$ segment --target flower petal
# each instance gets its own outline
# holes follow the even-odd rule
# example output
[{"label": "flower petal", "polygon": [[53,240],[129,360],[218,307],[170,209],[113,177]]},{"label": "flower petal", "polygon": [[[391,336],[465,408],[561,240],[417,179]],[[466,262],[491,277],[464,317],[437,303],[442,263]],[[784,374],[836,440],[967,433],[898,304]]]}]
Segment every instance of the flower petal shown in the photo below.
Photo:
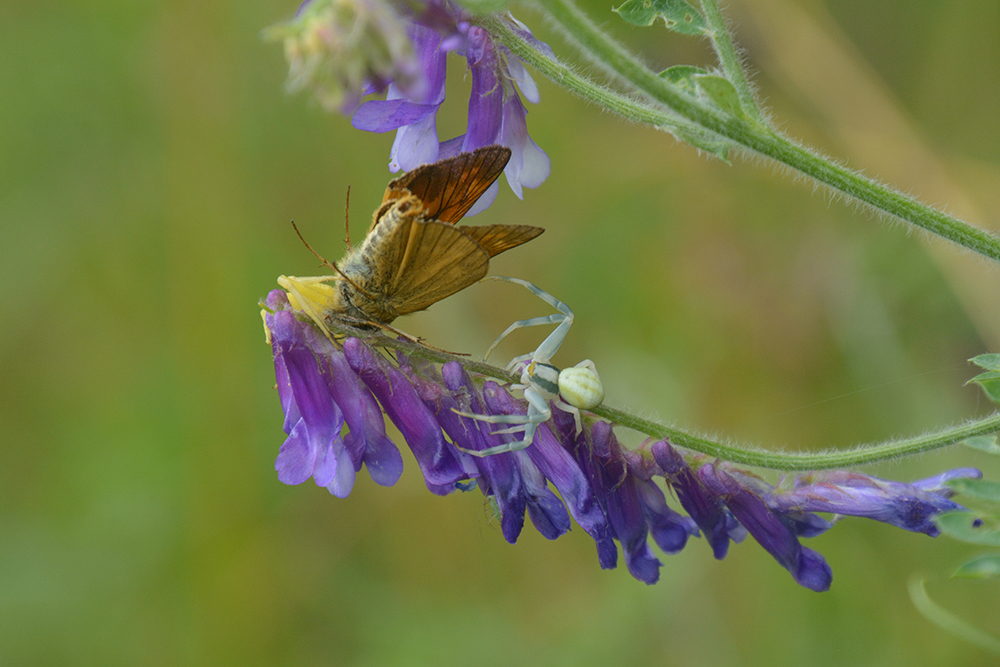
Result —
[{"label": "flower petal", "polygon": [[478,148],[496,143],[501,127],[504,96],[504,89],[498,75],[499,63],[493,41],[486,30],[478,26],[471,26],[468,33],[470,40],[466,55],[472,76],[472,89],[470,97],[467,126],[463,147],[463,151],[472,151]]},{"label": "flower petal", "polygon": [[571,526],[570,516],[562,502],[547,487],[545,477],[524,451],[520,451],[514,455],[519,467],[521,476],[525,487],[528,513],[537,530],[546,538],[552,540],[569,531]]},{"label": "flower petal", "polygon": [[278,474],[278,480],[285,484],[292,485],[302,484],[312,475],[317,451],[311,446],[311,441],[307,432],[307,426],[303,420],[299,420],[294,426],[285,441],[281,446],[275,462],[275,469]]},{"label": "flower petal", "polygon": [[465,217],[471,217],[487,209],[495,200],[499,191],[499,182],[495,181],[483,194],[467,212]]},{"label": "flower petal", "polygon": [[716,559],[721,560],[727,555],[731,535],[730,516],[719,497],[708,490],[679,453],[666,441],[654,442],[651,448],[655,461],[663,470],[682,506],[705,534]]},{"label": "flower petal", "polygon": [[[950,473],[923,481],[920,486],[887,480],[849,471],[829,471],[797,476],[794,489],[788,492],[776,493],[769,500],[774,506],[783,510],[795,510],[817,512],[830,512],[843,515],[860,516],[884,522],[911,531],[936,536],[940,532],[931,519],[938,513],[965,508],[948,498],[953,492],[947,486],[943,493],[925,490],[938,488]],[[973,476],[980,471],[962,468],[955,477]]]},{"label": "flower petal", "polygon": [[423,121],[428,118],[433,119],[439,108],[438,104],[416,104],[405,99],[400,98],[388,100],[369,100],[362,104],[353,115],[351,121],[352,126],[358,129],[371,132],[385,132]]},{"label": "flower petal", "polygon": [[595,452],[606,451],[612,452],[606,459],[602,459],[600,468],[603,485],[594,488],[599,497],[603,495],[609,522],[622,547],[630,574],[649,585],[656,583],[659,578],[659,568],[663,565],[654,555],[647,542],[648,530],[633,476],[629,475],[623,459],[616,455],[620,449],[615,438],[610,424],[604,421],[595,423],[591,430]]},{"label": "flower petal", "polygon": [[[346,448],[340,448],[337,452],[337,460],[336,473],[332,480],[325,486],[334,497],[343,498],[348,497],[353,488],[356,477],[356,471],[352,463],[349,453]],[[397,450],[396,454],[399,455]]]},{"label": "flower petal", "polygon": [[440,426],[420,399],[415,390],[403,373],[386,361],[358,339],[350,338],[344,342],[344,353],[351,367],[378,399],[383,409],[403,435],[415,457],[428,485],[447,486],[465,477],[462,467],[445,443]]},{"label": "flower petal", "polygon": [[724,470],[711,464],[704,464],[698,471],[698,477],[711,492],[719,496],[740,522],[763,548],[771,554],[779,564],[786,568],[800,585],[818,592],[828,590],[832,580],[832,571],[821,555],[800,545],[794,531],[781,520],[780,516],[769,509],[761,497],[740,483]]},{"label": "flower petal", "polygon": [[511,93],[503,105],[502,113],[501,142],[511,148],[512,154],[505,171],[508,183],[516,195],[523,199],[522,186],[532,188],[540,186],[549,175],[551,167],[550,159],[528,136],[526,122],[526,110],[516,93]]},{"label": "flower petal", "polygon": [[690,517],[686,517],[676,512],[667,505],[663,492],[653,481],[634,479],[634,483],[642,504],[644,515],[654,540],[661,549],[668,554],[679,553],[685,546],[690,536],[698,534],[698,529],[696,524]]},{"label": "flower petal", "polygon": [[[511,544],[515,543],[523,528],[525,511],[527,504],[521,476],[512,454],[506,453],[492,456],[476,458],[475,462],[487,486],[487,492],[494,496],[501,515],[501,526],[504,537]],[[492,434],[494,426],[481,421],[452,414],[460,421],[453,422],[441,413],[440,419],[450,437],[457,443],[461,441],[463,447],[478,451],[501,444],[500,437]],[[450,362],[441,369],[445,383],[462,411],[477,414],[490,414],[464,369],[456,362]]]},{"label": "flower petal", "polygon": [[437,137],[436,116],[432,114],[423,119],[398,129],[390,154],[390,161],[389,168],[391,172],[409,171],[421,165],[433,163],[438,160],[440,153],[440,145]]},{"label": "flower petal", "polygon": [[518,87],[526,99],[531,102],[536,104],[540,102],[540,94],[536,83],[520,59],[512,56],[506,59],[507,70],[511,79]]}]

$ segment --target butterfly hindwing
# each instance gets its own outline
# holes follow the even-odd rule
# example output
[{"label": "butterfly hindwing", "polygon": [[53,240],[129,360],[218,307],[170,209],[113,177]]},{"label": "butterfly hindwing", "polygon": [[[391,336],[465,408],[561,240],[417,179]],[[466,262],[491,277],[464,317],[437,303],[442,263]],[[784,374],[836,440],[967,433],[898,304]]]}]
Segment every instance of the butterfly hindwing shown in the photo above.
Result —
[{"label": "butterfly hindwing", "polygon": [[460,227],[465,233],[482,245],[491,258],[502,252],[527,242],[539,236],[545,229],[527,225],[516,225],[496,224],[494,225],[464,225]]}]

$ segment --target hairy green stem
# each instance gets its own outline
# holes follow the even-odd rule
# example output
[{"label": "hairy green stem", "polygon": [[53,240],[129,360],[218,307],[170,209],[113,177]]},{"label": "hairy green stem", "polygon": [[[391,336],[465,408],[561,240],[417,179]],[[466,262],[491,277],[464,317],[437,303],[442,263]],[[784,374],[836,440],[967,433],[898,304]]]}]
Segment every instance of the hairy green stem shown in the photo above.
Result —
[{"label": "hairy green stem", "polygon": [[641,103],[579,74],[563,64],[544,55],[510,29],[507,24],[488,15],[478,18],[479,23],[502,41],[517,55],[537,69],[542,74],[554,82],[610,111],[618,114],[629,121],[645,123],[660,128],[677,129],[681,131],[696,132],[705,131],[697,125],[660,107]]},{"label": "hairy green stem", "polygon": [[[844,452],[771,452],[714,441],[687,431],[638,417],[620,409],[602,405],[591,411],[595,415],[654,438],[668,438],[675,445],[739,464],[782,471],[798,471],[845,468],[871,464],[932,450],[955,444],[968,438],[1000,431],[1000,411],[986,418],[912,438],[871,445],[863,445]],[[518,376],[500,368],[464,356],[425,346],[419,342],[392,337],[380,332],[367,332],[335,322],[327,322],[331,329],[339,334],[361,337],[370,345],[398,350],[408,355],[442,364],[452,361],[458,362],[468,371],[510,384],[519,382]]]},{"label": "hairy green stem", "polygon": [[990,434],[1000,430],[1000,411],[988,417],[915,437],[869,445],[862,445],[847,451],[829,451],[816,453],[784,452],[772,452],[720,443],[694,434],[688,431],[646,420],[610,407],[601,406],[591,411],[599,416],[655,438],[669,438],[673,444],[736,463],[757,467],[786,471],[796,471],[847,468],[876,463],[945,447],[975,436]]},{"label": "hairy green stem", "polygon": [[758,106],[723,17],[716,0],[701,0],[702,11],[710,29],[709,36],[716,51],[720,63],[726,76],[736,89],[743,109],[755,120],[765,126],[766,122]]},{"label": "hairy green stem", "polygon": [[[869,206],[879,212],[893,216],[992,259],[1000,261],[1000,240],[987,232],[960,221],[818,155],[777,134],[751,117],[736,117],[706,103],[660,77],[600,30],[568,0],[538,0],[539,5],[547,11],[572,41],[576,42],[596,63],[613,71],[637,90],[674,113],[662,113],[662,122],[653,124],[673,131],[681,137],[701,134],[719,137],[749,152],[775,160]],[[487,16],[479,19],[480,23],[515,54],[554,82],[583,97],[633,120],[656,117],[655,107],[615,93],[574,72],[561,63],[548,57],[506,26],[503,21]]]}]

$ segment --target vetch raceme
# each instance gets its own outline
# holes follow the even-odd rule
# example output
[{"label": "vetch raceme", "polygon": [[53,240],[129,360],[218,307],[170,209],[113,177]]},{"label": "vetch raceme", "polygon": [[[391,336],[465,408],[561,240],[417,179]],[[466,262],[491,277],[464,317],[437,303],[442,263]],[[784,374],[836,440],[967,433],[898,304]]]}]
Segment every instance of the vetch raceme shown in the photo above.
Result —
[{"label": "vetch raceme", "polygon": [[[939,513],[962,508],[950,498],[955,492],[944,483],[953,479],[982,477],[978,469],[962,468],[909,484],[838,470],[784,477],[777,486],[728,462],[673,447],[667,439],[649,441],[632,452],[620,446],[609,422],[587,418],[578,434],[572,415],[554,408],[551,420],[539,426],[528,449],[483,457],[467,454],[502,444],[519,435],[496,433],[497,426],[459,414],[526,415],[527,403],[512,396],[504,386],[468,372],[457,360],[439,364],[397,352],[394,359],[354,337],[334,343],[291,307],[284,291],[270,292],[262,312],[273,355],[286,436],[274,464],[281,482],[298,485],[310,478],[340,498],[348,496],[362,467],[380,485],[393,485],[403,472],[400,453],[386,435],[383,413],[389,417],[413,453],[430,492],[441,496],[474,486],[496,503],[505,540],[516,543],[527,515],[540,533],[551,540],[569,531],[573,520],[594,539],[601,568],[616,568],[620,544],[629,573],[646,584],[657,583],[663,563],[650,546],[649,537],[665,555],[680,552],[692,537],[706,536],[712,555],[721,560],[730,544],[751,535],[801,585],[813,591],[828,590],[833,572],[823,557],[799,542],[829,530],[840,516],[861,516],[932,536],[939,534],[930,519]],[[818,516],[817,512],[834,514],[832,521]]]}]

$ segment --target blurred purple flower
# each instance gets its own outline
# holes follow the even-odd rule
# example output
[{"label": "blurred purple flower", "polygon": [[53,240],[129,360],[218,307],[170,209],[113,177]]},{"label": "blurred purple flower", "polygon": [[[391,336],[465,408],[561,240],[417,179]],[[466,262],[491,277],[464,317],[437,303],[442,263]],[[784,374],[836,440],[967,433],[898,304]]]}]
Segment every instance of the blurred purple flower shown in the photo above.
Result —
[{"label": "blurred purple flower", "polygon": [[[351,114],[353,127],[370,132],[397,131],[388,162],[391,172],[408,171],[418,166],[494,144],[507,145],[513,152],[505,170],[509,187],[521,199],[525,188],[540,187],[552,169],[549,157],[527,134],[526,109],[520,96],[535,104],[540,100],[538,88],[521,60],[474,22],[474,16],[449,0],[415,0],[408,4],[382,0],[310,0],[302,4],[293,20],[268,29],[265,38],[283,41],[289,66],[288,91],[310,90],[326,109]],[[441,142],[436,125],[437,113],[445,99],[446,62],[449,52],[465,57],[472,81],[465,133]],[[493,16],[550,58],[553,52],[524,25],[508,13]],[[466,215],[472,215],[489,207],[500,188],[495,182]],[[364,96],[386,90],[386,99],[361,102]]]},{"label": "blurred purple flower", "polygon": [[265,39],[283,42],[290,72],[285,86],[291,92],[309,89],[325,109],[349,113],[355,109],[364,95],[375,90],[382,90],[390,81],[410,95],[421,96],[427,83],[421,72],[407,28],[409,23],[389,0],[312,0],[302,4],[292,20],[269,28],[264,34]]}]

